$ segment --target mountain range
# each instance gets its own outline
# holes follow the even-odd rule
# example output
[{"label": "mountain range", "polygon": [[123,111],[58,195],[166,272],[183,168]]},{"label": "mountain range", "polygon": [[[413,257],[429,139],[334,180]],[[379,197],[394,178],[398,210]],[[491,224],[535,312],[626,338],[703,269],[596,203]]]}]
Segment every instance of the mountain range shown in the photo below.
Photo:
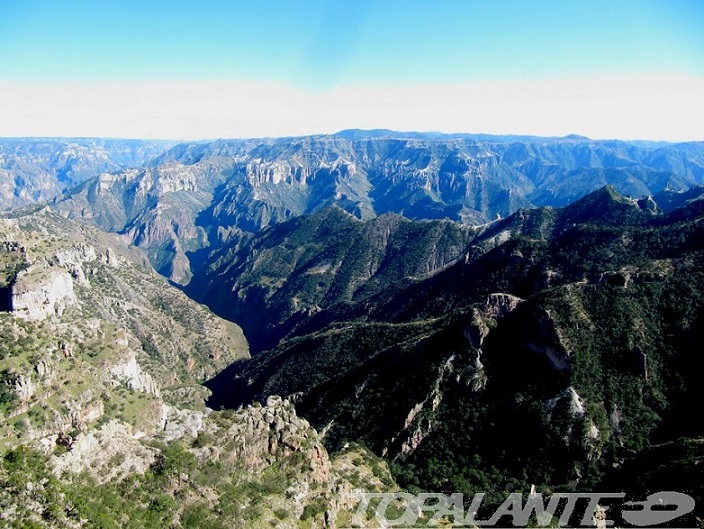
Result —
[{"label": "mountain range", "polygon": [[207,252],[232,239],[246,238],[266,227],[335,204],[363,221],[385,213],[396,213],[413,220],[448,219],[472,226],[505,217],[523,207],[562,206],[605,185],[611,185],[623,194],[638,197],[670,190],[683,191],[704,183],[704,143],[658,144],[592,140],[574,135],[563,138],[445,136],[386,132],[346,131],[335,135],[253,140],[219,140],[214,142],[180,144],[138,168],[103,174],[65,191],[53,206],[65,216],[87,220],[105,230],[124,234],[128,241],[144,249],[157,270],[176,283],[187,285]]},{"label": "mountain range", "polygon": [[[332,450],[358,439],[392,462],[396,477],[404,487],[471,493],[478,490],[590,490],[614,483],[617,468],[637,469],[637,457],[656,445],[664,454],[679,442],[688,455],[670,469],[669,481],[681,479],[679,488],[701,499],[702,422],[689,410],[704,400],[698,381],[704,372],[699,346],[702,341],[704,202],[700,200],[665,215],[651,199],[634,200],[606,186],[563,208],[523,209],[504,219],[476,229],[383,216],[363,222],[333,206],[311,216],[292,220],[262,232],[212,271],[204,298],[220,293],[212,307],[241,321],[254,342],[254,357],[238,361],[206,384],[213,390],[210,406],[236,407],[277,393],[293,399],[299,412],[326,434],[326,442]],[[257,352],[257,338],[266,350]]]},{"label": "mountain range", "polygon": [[162,141],[128,140],[89,138],[0,138],[0,198],[2,202],[0,209],[7,210],[53,199],[63,191],[99,174],[142,165],[158,154],[173,146],[176,142]]},{"label": "mountain range", "polygon": [[635,496],[667,488],[693,495],[699,504],[685,522],[702,526],[704,428],[692,409],[703,401],[701,348],[704,305],[704,142],[668,143],[595,140],[575,135],[559,138],[348,130],[334,135],[179,143],[120,140],[0,139],[3,207],[8,210],[0,221],[0,324],[2,365],[0,391],[0,519],[46,527],[79,527],[86,518],[109,526],[162,527],[247,526],[344,527],[354,506],[339,499],[354,490],[486,493],[489,505],[498,505],[509,492],[624,490]]}]

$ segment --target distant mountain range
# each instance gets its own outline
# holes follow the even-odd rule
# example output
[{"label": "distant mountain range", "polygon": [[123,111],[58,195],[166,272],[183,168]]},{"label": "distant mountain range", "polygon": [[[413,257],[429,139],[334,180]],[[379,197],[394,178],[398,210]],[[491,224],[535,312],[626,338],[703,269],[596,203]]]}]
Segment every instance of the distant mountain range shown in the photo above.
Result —
[{"label": "distant mountain range", "polygon": [[156,155],[173,146],[175,142],[167,141],[127,140],[90,138],[0,138],[0,210],[6,210],[52,199],[68,188],[105,172],[119,171],[128,167],[140,166]]},{"label": "distant mountain range", "polygon": [[390,131],[345,131],[334,135],[276,139],[234,140],[180,144],[138,168],[103,174],[65,191],[53,206],[65,216],[87,219],[103,229],[124,234],[129,241],[145,249],[155,267],[170,280],[187,285],[207,250],[219,247],[223,242],[248,236],[277,223],[334,204],[364,221],[385,213],[396,213],[415,220],[446,218],[472,226],[508,216],[521,208],[565,205],[607,184],[626,195],[637,197],[704,184],[704,142],[676,144],[592,140],[578,136],[559,138],[508,137],[397,133]]}]

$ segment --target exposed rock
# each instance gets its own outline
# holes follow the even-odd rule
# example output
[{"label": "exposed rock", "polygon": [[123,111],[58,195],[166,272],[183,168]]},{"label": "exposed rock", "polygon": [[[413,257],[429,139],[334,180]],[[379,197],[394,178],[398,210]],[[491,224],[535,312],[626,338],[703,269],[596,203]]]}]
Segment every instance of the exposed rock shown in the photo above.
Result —
[{"label": "exposed rock", "polygon": [[103,416],[105,412],[104,403],[102,399],[95,399],[79,409],[73,409],[69,411],[69,416],[71,420],[71,427],[76,430],[85,431],[88,424],[89,424]]},{"label": "exposed rock", "polygon": [[58,476],[67,471],[78,474],[82,471],[88,471],[98,482],[105,482],[118,477],[123,477],[129,474],[143,474],[149,467],[155,459],[156,449],[143,446],[135,437],[128,425],[115,421],[111,421],[98,430],[94,430],[88,433],[79,435],[71,445],[71,450],[63,455],[52,457],[53,471]]},{"label": "exposed rock", "polygon": [[585,444],[588,449],[587,454],[587,458],[591,460],[598,459],[601,455],[601,433],[599,429],[593,421],[589,418],[585,434]]},{"label": "exposed rock", "polygon": [[495,319],[499,319],[504,317],[514,310],[523,300],[520,298],[510,294],[502,293],[495,293],[489,295],[483,309],[483,314],[488,317]]},{"label": "exposed rock", "polygon": [[105,252],[105,262],[110,266],[118,266],[119,262],[117,257],[114,252],[111,248],[107,248]]},{"label": "exposed rock", "polygon": [[614,402],[612,411],[609,417],[609,424],[611,428],[616,435],[621,435],[621,423],[623,420],[623,414],[621,410]]},{"label": "exposed rock", "polygon": [[557,396],[551,399],[546,402],[546,409],[549,417],[559,402],[560,403],[565,402],[567,405],[566,410],[570,419],[577,419],[583,417],[586,411],[583,401],[572,386],[569,386]]},{"label": "exposed rock", "polygon": [[16,378],[14,384],[14,390],[17,397],[21,402],[25,402],[29,401],[31,397],[35,394],[36,388],[30,377],[20,374]]},{"label": "exposed rock", "polygon": [[[572,386],[568,386],[554,398],[548,400],[545,404],[547,416],[547,420],[552,423],[558,428],[565,443],[569,445],[572,442],[573,426],[585,417],[586,409],[584,402]],[[595,448],[594,442],[598,436],[598,429],[588,431],[588,435],[596,435],[596,438],[591,438],[585,439]]]},{"label": "exposed rock", "polygon": [[49,369],[48,365],[46,361],[41,360],[36,364],[35,369],[35,371],[40,378],[44,378],[48,375],[49,371]]},{"label": "exposed rock", "polygon": [[30,320],[41,320],[53,315],[61,315],[66,308],[75,304],[77,300],[73,288],[73,280],[69,274],[61,270],[49,270],[38,267],[33,267],[19,273],[11,289],[11,296],[10,303],[11,309],[15,314]]},{"label": "exposed rock", "polygon": [[113,366],[110,370],[111,374],[117,382],[123,384],[133,391],[140,391],[159,396],[159,390],[157,385],[152,376],[142,370],[137,362],[136,356],[132,353],[126,361]]},{"label": "exposed rock", "polygon": [[97,255],[95,249],[92,245],[81,244],[56,253],[55,258],[59,265],[67,270],[75,281],[82,286],[91,286],[83,270],[83,263],[92,262],[97,259]]},{"label": "exposed rock", "polygon": [[290,401],[277,396],[270,396],[267,400],[266,406],[248,406],[238,411],[233,425],[229,432],[233,441],[230,458],[254,472],[258,472],[278,460],[299,452],[310,460],[310,481],[323,483],[329,479],[330,471],[330,462],[327,453],[323,447],[319,436],[306,420],[298,417]]},{"label": "exposed rock", "polygon": [[196,438],[198,434],[203,428],[203,424],[206,414],[202,412],[185,409],[180,409],[172,406],[164,405],[162,418],[163,427],[163,431],[159,436],[168,442],[185,437]]},{"label": "exposed rock", "polygon": [[554,323],[551,315],[549,311],[541,308],[536,315],[537,331],[538,335],[535,339],[527,340],[524,344],[527,348],[537,353],[545,356],[556,370],[561,371],[567,370],[570,366],[569,353]]},{"label": "exposed rock", "polygon": [[[450,375],[453,371],[453,363],[455,359],[455,355],[451,355],[440,368],[432,390],[425,400],[417,404],[412,408],[407,417],[402,431],[407,437],[401,446],[397,457],[404,458],[413,453],[423,440],[432,433],[435,427],[433,418],[443,399],[442,385],[446,377]],[[410,428],[414,424],[415,426],[409,435]],[[421,415],[424,410],[425,414]]]},{"label": "exposed rock", "polygon": [[472,357],[470,365],[471,374],[469,382],[471,390],[474,392],[479,392],[485,388],[488,380],[483,364],[481,361],[481,355],[482,351],[478,350],[476,354]]},{"label": "exposed rock", "polygon": [[70,450],[72,447],[74,441],[73,437],[70,436],[62,432],[57,435],[56,441],[56,445],[63,447]]}]

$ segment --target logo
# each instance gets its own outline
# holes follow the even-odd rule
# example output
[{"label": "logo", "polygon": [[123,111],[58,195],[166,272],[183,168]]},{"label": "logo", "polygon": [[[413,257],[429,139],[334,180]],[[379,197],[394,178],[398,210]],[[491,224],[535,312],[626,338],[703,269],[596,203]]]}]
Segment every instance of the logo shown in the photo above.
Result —
[{"label": "logo", "polygon": [[491,513],[486,513],[484,502],[484,493],[475,494],[467,505],[463,494],[422,493],[415,495],[406,492],[388,493],[361,493],[350,495],[359,502],[352,518],[352,527],[365,528],[378,527],[406,529],[416,527],[467,527],[490,528],[527,527],[596,527],[602,529],[614,526],[614,518],[618,518],[620,527],[651,528],[670,522],[691,512],[695,506],[695,500],[687,494],[671,491],[664,491],[648,495],[644,501],[626,501],[626,493],[556,493],[545,497],[541,494],[532,493],[525,496],[520,493],[512,493]]}]

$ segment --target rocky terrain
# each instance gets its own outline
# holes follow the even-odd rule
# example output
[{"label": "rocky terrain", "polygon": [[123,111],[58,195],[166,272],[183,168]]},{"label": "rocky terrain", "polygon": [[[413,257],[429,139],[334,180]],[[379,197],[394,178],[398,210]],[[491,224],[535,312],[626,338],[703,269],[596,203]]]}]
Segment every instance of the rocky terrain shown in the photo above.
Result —
[{"label": "rocky terrain", "polygon": [[111,527],[271,527],[334,527],[357,506],[353,494],[361,485],[366,490],[394,490],[395,485],[385,465],[365,449],[355,446],[331,458],[317,432],[299,417],[291,403],[278,397],[234,411],[214,411],[203,406],[209,392],[202,384],[236,359],[248,356],[246,340],[238,326],[217,317],[157,276],[141,252],[125,245],[119,238],[64,219],[44,209],[34,213],[0,219],[2,279],[6,303],[0,316],[2,372],[0,386],[0,521],[10,527],[82,527],[87,524]]},{"label": "rocky terrain", "polygon": [[[704,301],[703,145],[589,140],[582,137],[548,138],[394,133],[390,131],[346,131],[328,136],[181,144],[128,168],[108,168],[87,179],[80,175],[48,208],[35,206],[5,214],[0,224],[0,521],[12,527],[348,527],[359,490],[486,492],[489,505],[500,503],[508,491],[626,490],[638,495],[667,486],[701,499],[702,424],[687,410],[702,400],[700,344]],[[702,524],[700,506],[687,521]]]},{"label": "rocky terrain", "polygon": [[[704,367],[697,352],[704,301],[702,200],[664,215],[652,199],[632,200],[606,187],[562,209],[521,210],[507,218],[466,233],[465,245],[427,276],[409,269],[378,284],[367,274],[371,288],[336,298],[321,297],[318,308],[298,314],[295,325],[285,322],[276,345],[230,367],[207,384],[214,392],[211,405],[236,406],[275,394],[289,396],[313,426],[326,430],[326,445],[332,449],[359,438],[390,462],[401,485],[432,490],[474,491],[584,489],[609,486],[621,468],[632,468],[649,447],[685,444],[691,451],[680,459],[677,474],[696,498],[702,496],[696,463],[701,457],[702,423],[687,417],[687,403],[703,400],[698,380]],[[215,268],[210,280],[226,282],[232,306],[268,304],[267,313],[289,310],[288,283],[322,265],[315,259],[332,258],[333,269],[353,268],[346,277],[362,276],[370,270],[345,252],[337,253],[309,235],[303,217],[265,231],[251,240],[252,259],[230,277],[226,266]],[[356,255],[376,255],[377,240],[351,236]],[[289,236],[271,247],[303,258],[266,259],[266,244],[284,232]],[[422,259],[415,255],[409,260],[420,268],[433,253],[420,244]],[[331,246],[346,248],[347,238],[329,237]],[[321,232],[329,228],[319,214],[314,223]],[[439,238],[429,248],[444,249],[447,239]],[[286,263],[285,281],[276,280],[282,263]],[[383,221],[381,217],[366,222],[368,231]],[[404,258],[396,254],[392,262],[400,266]],[[415,244],[405,245],[412,256]]]},{"label": "rocky terrain", "polygon": [[609,183],[621,193],[638,197],[670,189],[683,190],[704,182],[704,144],[695,142],[683,144],[655,144],[592,140],[576,136],[557,138],[422,135],[383,131],[347,131],[335,135],[255,140],[220,140],[210,143],[181,144],[138,169],[101,175],[66,193],[55,205],[64,216],[86,219],[105,230],[127,234],[129,241],[146,250],[155,269],[176,283],[187,284],[202,261],[203,254],[229,240],[242,238],[275,224],[334,204],[362,220],[390,212],[412,219],[449,219],[473,226],[510,215],[521,207],[564,205]]},{"label": "rocky terrain", "polygon": [[87,138],[0,138],[0,210],[7,210],[53,199],[64,190],[102,173],[143,165],[148,160],[174,145],[175,142],[134,140],[119,140]]}]

